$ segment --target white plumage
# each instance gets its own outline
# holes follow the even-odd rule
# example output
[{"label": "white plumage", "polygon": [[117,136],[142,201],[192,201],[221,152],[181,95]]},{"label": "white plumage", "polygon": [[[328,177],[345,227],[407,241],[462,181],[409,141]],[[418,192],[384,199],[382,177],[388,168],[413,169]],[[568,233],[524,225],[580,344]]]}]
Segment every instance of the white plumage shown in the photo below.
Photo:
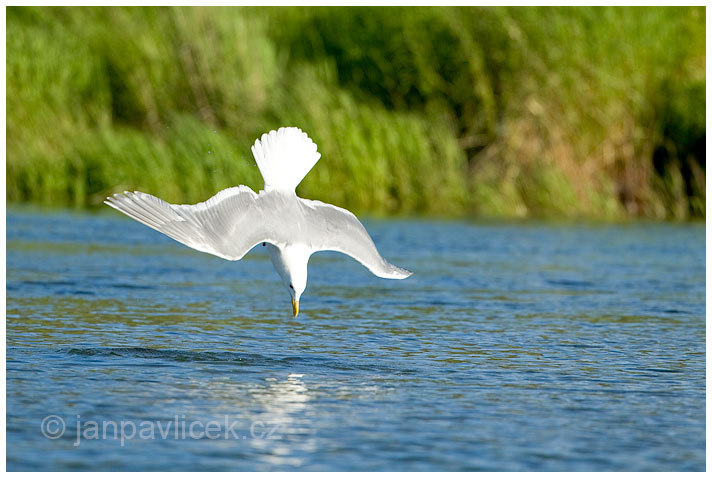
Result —
[{"label": "white plumage", "polygon": [[105,203],[134,219],[194,249],[230,260],[239,260],[257,244],[265,243],[274,266],[288,288],[292,298],[293,312],[296,317],[300,297],[306,287],[308,258],[315,252],[323,250],[337,251],[353,257],[378,277],[394,279],[407,278],[411,272],[388,263],[378,252],[373,242],[363,226],[353,214],[346,210],[329,204],[299,198],[294,190],[320,158],[317,148],[310,138],[298,128],[281,128],[262,136],[252,147],[254,157],[265,181],[265,189],[258,194],[243,185],[223,190],[208,200],[194,205],[173,205],[149,194],[138,192],[127,192],[107,198]]},{"label": "white plumage", "polygon": [[276,131],[271,131],[262,135],[251,148],[255,159],[265,182],[265,192],[275,188],[292,192],[320,158],[321,154],[317,152],[317,146],[308,136],[298,128],[283,128]]}]

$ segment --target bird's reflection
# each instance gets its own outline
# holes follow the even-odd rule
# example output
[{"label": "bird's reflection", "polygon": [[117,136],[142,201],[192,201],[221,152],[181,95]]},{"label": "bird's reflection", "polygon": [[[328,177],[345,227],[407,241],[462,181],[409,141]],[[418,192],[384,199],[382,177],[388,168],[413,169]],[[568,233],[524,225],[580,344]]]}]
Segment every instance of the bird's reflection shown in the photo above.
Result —
[{"label": "bird's reflection", "polygon": [[[252,423],[254,434],[252,445],[265,453],[265,459],[272,464],[286,464],[298,466],[302,460],[298,455],[315,450],[316,446],[311,427],[313,410],[311,404],[313,396],[303,379],[303,374],[290,373],[286,380],[271,378],[266,379],[267,385],[263,387],[256,387],[251,390],[251,394],[254,404],[259,404],[262,408],[254,417]],[[257,431],[258,426],[263,429]]]},{"label": "bird's reflection", "polygon": [[[229,417],[229,422],[239,421],[240,439],[224,441],[226,447],[239,447],[240,452],[244,452],[246,447],[250,447],[268,463],[295,466],[301,465],[303,456],[315,450],[316,446],[312,421],[315,413],[312,405],[314,394],[304,380],[304,375],[297,373],[289,373],[286,378],[268,377],[261,382],[248,384],[234,381],[234,377],[227,376],[215,377],[208,383],[194,384],[186,391],[191,395],[215,402],[209,414],[214,418]],[[204,407],[201,412],[205,413]]]}]

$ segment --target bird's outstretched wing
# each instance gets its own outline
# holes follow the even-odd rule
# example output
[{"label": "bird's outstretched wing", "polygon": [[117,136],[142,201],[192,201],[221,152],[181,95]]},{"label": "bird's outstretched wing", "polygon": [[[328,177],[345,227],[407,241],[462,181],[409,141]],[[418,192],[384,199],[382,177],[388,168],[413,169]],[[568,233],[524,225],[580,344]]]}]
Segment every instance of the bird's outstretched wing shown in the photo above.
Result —
[{"label": "bird's outstretched wing", "polygon": [[365,228],[350,211],[322,202],[298,198],[293,192],[273,191],[256,193],[246,186],[238,186],[221,191],[209,200],[193,205],[173,205],[147,193],[137,192],[127,192],[107,198],[105,203],[132,218],[196,250],[212,254],[228,260],[239,260],[253,247],[261,242],[268,242],[280,247],[296,244],[303,244],[313,251],[328,250],[340,252],[353,257],[380,278],[401,279],[411,276],[411,272],[389,263],[381,256]]},{"label": "bird's outstretched wing", "polygon": [[409,277],[412,272],[388,263],[379,253],[369,234],[354,214],[345,209],[318,201],[302,199],[298,199],[304,207],[302,208],[311,230],[319,231],[319,235],[313,234],[311,238],[311,246],[315,251],[324,250],[340,252],[354,258],[378,277],[392,279],[403,279]]},{"label": "bird's outstretched wing", "polygon": [[127,192],[107,198],[105,203],[132,218],[194,249],[215,255],[228,260],[239,260],[255,245],[263,241],[266,233],[259,208],[255,207],[258,195],[247,186],[239,186],[223,190],[208,200],[194,205],[176,205],[170,204],[152,195],[140,192]]}]

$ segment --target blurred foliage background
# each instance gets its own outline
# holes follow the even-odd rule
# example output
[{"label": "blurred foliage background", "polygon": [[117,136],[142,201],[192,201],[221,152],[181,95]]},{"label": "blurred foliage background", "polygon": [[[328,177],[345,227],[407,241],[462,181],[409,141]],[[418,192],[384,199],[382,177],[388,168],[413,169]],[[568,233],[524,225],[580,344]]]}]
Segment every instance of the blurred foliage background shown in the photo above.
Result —
[{"label": "blurred foliage background", "polygon": [[283,126],[300,126],[318,144],[322,159],[297,189],[299,194],[371,214],[405,214],[562,217],[614,219],[629,217],[686,218],[705,217],[705,7],[450,8],[410,7],[230,8],[8,7],[6,16],[7,128],[6,133],[7,201],[83,207],[99,205],[107,195],[127,189],[147,191],[172,202],[202,202],[222,188],[244,183],[258,191],[263,183],[249,148],[261,133]]}]

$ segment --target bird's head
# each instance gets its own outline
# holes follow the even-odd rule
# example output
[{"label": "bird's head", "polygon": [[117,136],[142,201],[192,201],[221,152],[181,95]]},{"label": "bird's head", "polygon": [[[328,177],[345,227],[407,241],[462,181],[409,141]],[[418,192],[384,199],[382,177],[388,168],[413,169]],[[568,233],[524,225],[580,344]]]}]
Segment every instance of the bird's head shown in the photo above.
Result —
[{"label": "bird's head", "polygon": [[307,285],[307,266],[311,251],[305,247],[293,246],[280,249],[270,244],[267,250],[273,263],[283,282],[287,288],[291,297],[293,314],[295,318],[299,310],[299,300]]},{"label": "bird's head", "polygon": [[300,298],[306,287],[306,269],[303,269],[305,273],[301,274],[295,273],[298,271],[291,271],[289,284],[288,285],[289,292],[291,297],[293,314],[295,318],[299,311],[299,302]]}]

